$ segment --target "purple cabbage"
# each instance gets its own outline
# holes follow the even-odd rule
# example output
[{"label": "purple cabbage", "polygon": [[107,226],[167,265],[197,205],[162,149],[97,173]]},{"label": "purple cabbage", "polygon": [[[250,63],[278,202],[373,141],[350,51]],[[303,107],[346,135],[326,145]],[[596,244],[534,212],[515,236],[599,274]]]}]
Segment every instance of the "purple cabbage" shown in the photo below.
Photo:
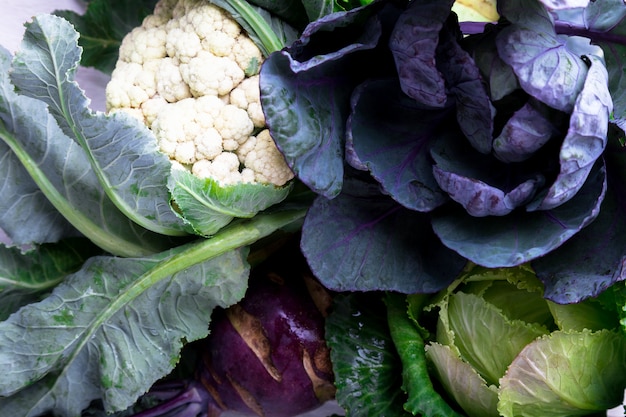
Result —
[{"label": "purple cabbage", "polygon": [[271,134],[299,179],[319,196],[306,216],[300,245],[314,274],[328,288],[344,291],[385,290],[432,293],[448,286],[468,261],[487,267],[512,267],[531,262],[546,286],[546,297],[565,304],[597,295],[611,283],[626,279],[621,266],[626,253],[617,248],[593,263],[596,270],[584,284],[572,268],[564,266],[557,274],[542,261],[548,257],[561,267],[573,246],[576,254],[599,251],[599,246],[619,245],[621,231],[609,234],[603,227],[589,228],[601,214],[605,198],[608,219],[626,211],[626,205],[617,195],[620,178],[611,188],[606,150],[610,139],[622,134],[623,118],[614,113],[613,100],[622,96],[621,80],[616,81],[613,49],[625,48],[616,26],[623,20],[625,6],[612,3],[619,18],[600,18],[603,1],[590,2],[584,12],[591,27],[583,28],[565,20],[570,8],[549,9],[539,1],[499,0],[500,23],[484,25],[483,30],[465,37],[449,2],[380,0],[346,13],[335,13],[309,25],[298,42],[271,55],[261,68],[261,99]]}]

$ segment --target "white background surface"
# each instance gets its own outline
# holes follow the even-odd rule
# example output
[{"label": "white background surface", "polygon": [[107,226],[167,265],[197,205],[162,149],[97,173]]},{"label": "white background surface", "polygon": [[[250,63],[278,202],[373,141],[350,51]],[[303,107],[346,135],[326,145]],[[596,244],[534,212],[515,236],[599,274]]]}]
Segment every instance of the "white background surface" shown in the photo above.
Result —
[{"label": "white background surface", "polygon": [[[0,0],[0,44],[13,53],[18,49],[24,30],[24,23],[31,20],[32,16],[43,13],[48,13],[58,9],[71,9],[79,12],[83,10],[83,2],[79,0]],[[92,101],[91,107],[96,110],[104,110],[104,87],[108,80],[108,76],[104,75],[96,70],[81,68],[77,71],[76,80]],[[343,414],[343,410],[334,403],[329,403],[317,410],[300,417],[318,417],[327,416],[333,413]],[[613,417],[624,416],[623,406],[611,411],[606,415]],[[237,417],[234,413],[222,417]]]}]

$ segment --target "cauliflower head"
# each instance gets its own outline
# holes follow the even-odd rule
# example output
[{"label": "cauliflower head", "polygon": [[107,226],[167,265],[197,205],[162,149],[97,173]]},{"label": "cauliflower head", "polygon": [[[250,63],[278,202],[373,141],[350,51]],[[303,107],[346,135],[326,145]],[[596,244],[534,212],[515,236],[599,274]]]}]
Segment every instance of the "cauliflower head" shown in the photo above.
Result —
[{"label": "cauliflower head", "polygon": [[124,38],[119,51],[119,58],[106,89],[107,111],[126,111],[139,119],[149,127],[155,135],[160,151],[169,156],[175,167],[186,169],[199,178],[210,178],[223,185],[242,183],[258,183],[282,186],[294,177],[266,128],[260,100],[258,71],[263,60],[262,52],[233,18],[222,9],[203,0],[159,0],[152,14]]}]

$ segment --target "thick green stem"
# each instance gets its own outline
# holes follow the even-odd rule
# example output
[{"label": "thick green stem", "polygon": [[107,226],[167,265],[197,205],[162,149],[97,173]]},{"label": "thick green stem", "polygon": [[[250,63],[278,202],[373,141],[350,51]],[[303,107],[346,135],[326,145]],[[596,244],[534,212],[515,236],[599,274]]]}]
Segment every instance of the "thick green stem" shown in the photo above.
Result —
[{"label": "thick green stem", "polygon": [[285,46],[266,21],[246,0],[209,0],[214,4],[227,10],[244,28],[249,35],[258,39],[258,46],[266,57],[273,52],[280,50]]},{"label": "thick green stem", "polygon": [[112,300],[107,310],[108,314],[102,314],[92,328],[96,329],[124,306],[160,281],[166,279],[172,275],[198,264],[208,261],[235,249],[247,246],[261,239],[270,235],[278,230],[302,219],[306,213],[306,208],[278,211],[271,213],[261,213],[250,219],[232,224],[226,227],[213,237],[205,239],[179,247],[174,254],[160,262],[137,280],[118,297]]}]

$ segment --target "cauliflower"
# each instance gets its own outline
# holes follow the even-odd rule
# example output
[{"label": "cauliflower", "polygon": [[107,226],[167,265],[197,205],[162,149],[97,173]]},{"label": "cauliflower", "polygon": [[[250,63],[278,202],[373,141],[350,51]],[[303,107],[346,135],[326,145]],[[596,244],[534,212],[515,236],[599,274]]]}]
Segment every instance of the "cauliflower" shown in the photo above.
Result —
[{"label": "cauliflower", "polygon": [[106,89],[107,111],[124,111],[138,118],[150,128],[155,135],[160,151],[167,155],[175,167],[187,170],[200,179],[210,178],[221,184],[254,183],[284,185],[294,177],[266,128],[260,98],[258,71],[263,60],[262,52],[233,18],[220,8],[203,0],[159,0],[152,15],[147,16],[140,27],[133,29],[124,39],[120,48],[118,61]]}]

